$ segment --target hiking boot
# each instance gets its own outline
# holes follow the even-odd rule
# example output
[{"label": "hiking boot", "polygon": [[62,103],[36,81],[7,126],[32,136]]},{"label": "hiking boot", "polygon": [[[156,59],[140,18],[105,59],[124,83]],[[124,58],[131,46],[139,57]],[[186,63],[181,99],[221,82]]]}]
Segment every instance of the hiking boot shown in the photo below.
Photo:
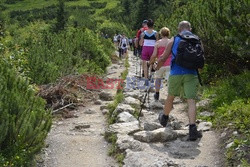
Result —
[{"label": "hiking boot", "polygon": [[193,141],[197,140],[197,139],[202,137],[202,133],[199,131],[197,131],[197,126],[194,124],[190,125],[189,126],[189,134],[188,141]]},{"label": "hiking boot", "polygon": [[158,119],[160,123],[163,127],[166,127],[169,117],[169,116],[162,113],[160,113]]},{"label": "hiking boot", "polygon": [[157,102],[159,99],[159,92],[156,92],[154,95],[154,98]]}]

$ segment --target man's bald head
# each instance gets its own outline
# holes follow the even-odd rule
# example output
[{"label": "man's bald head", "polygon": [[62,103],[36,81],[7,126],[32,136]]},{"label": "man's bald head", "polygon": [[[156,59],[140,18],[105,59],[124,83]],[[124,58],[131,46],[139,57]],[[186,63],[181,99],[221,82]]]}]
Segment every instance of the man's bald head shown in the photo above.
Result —
[{"label": "man's bald head", "polygon": [[181,21],[178,26],[178,31],[181,32],[185,30],[190,31],[191,31],[191,26],[190,22],[186,21]]}]

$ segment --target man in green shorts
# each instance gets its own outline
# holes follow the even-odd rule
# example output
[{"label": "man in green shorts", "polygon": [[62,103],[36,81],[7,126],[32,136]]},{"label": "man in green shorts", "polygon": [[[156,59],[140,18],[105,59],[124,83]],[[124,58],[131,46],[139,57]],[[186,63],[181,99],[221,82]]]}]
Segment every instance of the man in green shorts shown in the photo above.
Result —
[{"label": "man in green shorts", "polygon": [[[158,61],[158,64],[156,68],[158,70],[170,55],[172,52],[171,67],[168,88],[168,96],[165,103],[164,112],[159,114],[159,118],[160,124],[164,127],[166,127],[169,118],[169,114],[173,107],[173,102],[175,97],[181,94],[187,99],[188,106],[189,128],[189,136],[188,140],[193,141],[197,139],[202,137],[201,133],[197,131],[196,122],[196,101],[195,101],[198,89],[199,82],[196,70],[188,69],[180,66],[175,63],[176,53],[177,55],[177,49],[181,39],[178,35],[171,39],[171,40],[166,47],[165,51],[162,56]],[[178,26],[178,31],[180,35],[191,35],[191,24],[187,21],[181,21]]]}]

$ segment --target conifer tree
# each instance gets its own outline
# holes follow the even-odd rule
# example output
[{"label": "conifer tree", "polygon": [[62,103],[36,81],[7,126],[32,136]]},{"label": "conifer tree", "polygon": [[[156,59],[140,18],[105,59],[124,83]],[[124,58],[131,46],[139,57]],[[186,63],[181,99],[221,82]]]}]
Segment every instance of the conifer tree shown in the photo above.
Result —
[{"label": "conifer tree", "polygon": [[134,28],[136,29],[141,27],[141,24],[143,20],[148,19],[149,19],[149,18],[151,15],[152,10],[151,12],[150,7],[149,0],[139,0],[138,4],[138,8],[136,16],[136,23]]},{"label": "conifer tree", "polygon": [[58,0],[58,7],[57,12],[56,23],[54,28],[55,30],[53,31],[58,32],[60,32],[58,31],[64,30],[66,23],[66,19],[67,21],[66,16],[65,8],[65,4],[64,0]]}]

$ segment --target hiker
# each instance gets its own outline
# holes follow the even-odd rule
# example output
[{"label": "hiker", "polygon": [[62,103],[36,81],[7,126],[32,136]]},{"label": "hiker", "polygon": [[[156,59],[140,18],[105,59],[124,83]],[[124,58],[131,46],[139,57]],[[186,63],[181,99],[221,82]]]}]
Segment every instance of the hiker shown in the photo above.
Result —
[{"label": "hiker", "polygon": [[132,40],[133,54],[135,57],[137,54],[137,50],[135,46],[136,38],[136,36],[134,36],[134,38]]},{"label": "hiker", "polygon": [[166,127],[169,118],[169,114],[173,107],[173,101],[176,96],[180,96],[181,90],[184,91],[184,96],[187,100],[188,106],[189,128],[189,135],[188,140],[193,141],[197,139],[202,137],[201,133],[197,131],[196,122],[196,104],[195,99],[197,94],[199,81],[197,74],[197,70],[185,68],[181,66],[176,64],[176,60],[177,50],[180,42],[182,41],[181,36],[186,35],[191,36],[195,36],[191,32],[191,24],[187,21],[181,21],[178,26],[178,30],[179,34],[170,40],[166,47],[166,49],[161,57],[158,62],[156,69],[159,69],[162,65],[172,53],[171,66],[170,74],[168,82],[168,95],[165,104],[164,109],[164,113],[160,113],[158,118],[160,123],[163,127]]},{"label": "hiker", "polygon": [[122,34],[122,38],[121,36],[119,47],[121,48],[121,55],[124,59],[124,54],[128,53],[127,52],[127,50],[129,45],[128,38],[124,35],[126,34]]},{"label": "hiker", "polygon": [[[139,42],[141,38],[142,33],[146,30],[148,29],[148,28],[147,24],[148,20],[143,20],[142,25],[142,27],[138,30],[136,34],[135,45],[136,50],[135,55],[139,55],[137,56],[141,58],[141,54],[142,48],[139,44]],[[140,61],[140,69],[144,68],[142,66],[141,59]],[[141,69],[140,71],[140,75],[144,76],[143,75],[143,72],[141,75]]]},{"label": "hiker", "polygon": [[109,38],[108,34],[105,34],[104,38],[107,39]]},{"label": "hiker", "polygon": [[139,44],[140,38],[141,40],[141,35],[144,31],[148,29],[147,22],[148,24],[148,20],[143,20],[142,24],[142,28],[141,28],[137,31],[135,43],[135,46],[137,50],[137,52],[139,55],[140,56],[141,56],[141,52],[142,48]]},{"label": "hiker", "polygon": [[[156,42],[152,56],[150,60],[150,64],[154,64],[154,63],[157,57],[159,59],[160,57],[163,53],[164,52],[167,45],[170,39],[168,38],[170,34],[170,30],[166,27],[164,27],[160,30],[160,34],[161,38],[160,40]],[[161,80],[165,77],[167,76],[167,80],[168,78],[170,70],[171,56],[171,54],[164,63],[162,67],[158,70],[156,71],[155,76],[156,80],[155,81],[155,91],[154,98],[155,100],[159,100],[159,93],[161,84]]]},{"label": "hiker", "polygon": [[145,79],[145,86],[147,86],[149,85],[148,76],[148,62],[153,53],[155,44],[158,39],[158,32],[153,29],[154,23],[152,19],[149,19],[147,23],[148,29],[143,32],[141,36],[140,42],[139,43],[141,47],[142,45],[142,52],[141,56],[142,62],[143,76]]},{"label": "hiker", "polygon": [[129,38],[129,42],[130,50],[133,51],[132,45],[133,41],[133,39],[131,38]]}]

